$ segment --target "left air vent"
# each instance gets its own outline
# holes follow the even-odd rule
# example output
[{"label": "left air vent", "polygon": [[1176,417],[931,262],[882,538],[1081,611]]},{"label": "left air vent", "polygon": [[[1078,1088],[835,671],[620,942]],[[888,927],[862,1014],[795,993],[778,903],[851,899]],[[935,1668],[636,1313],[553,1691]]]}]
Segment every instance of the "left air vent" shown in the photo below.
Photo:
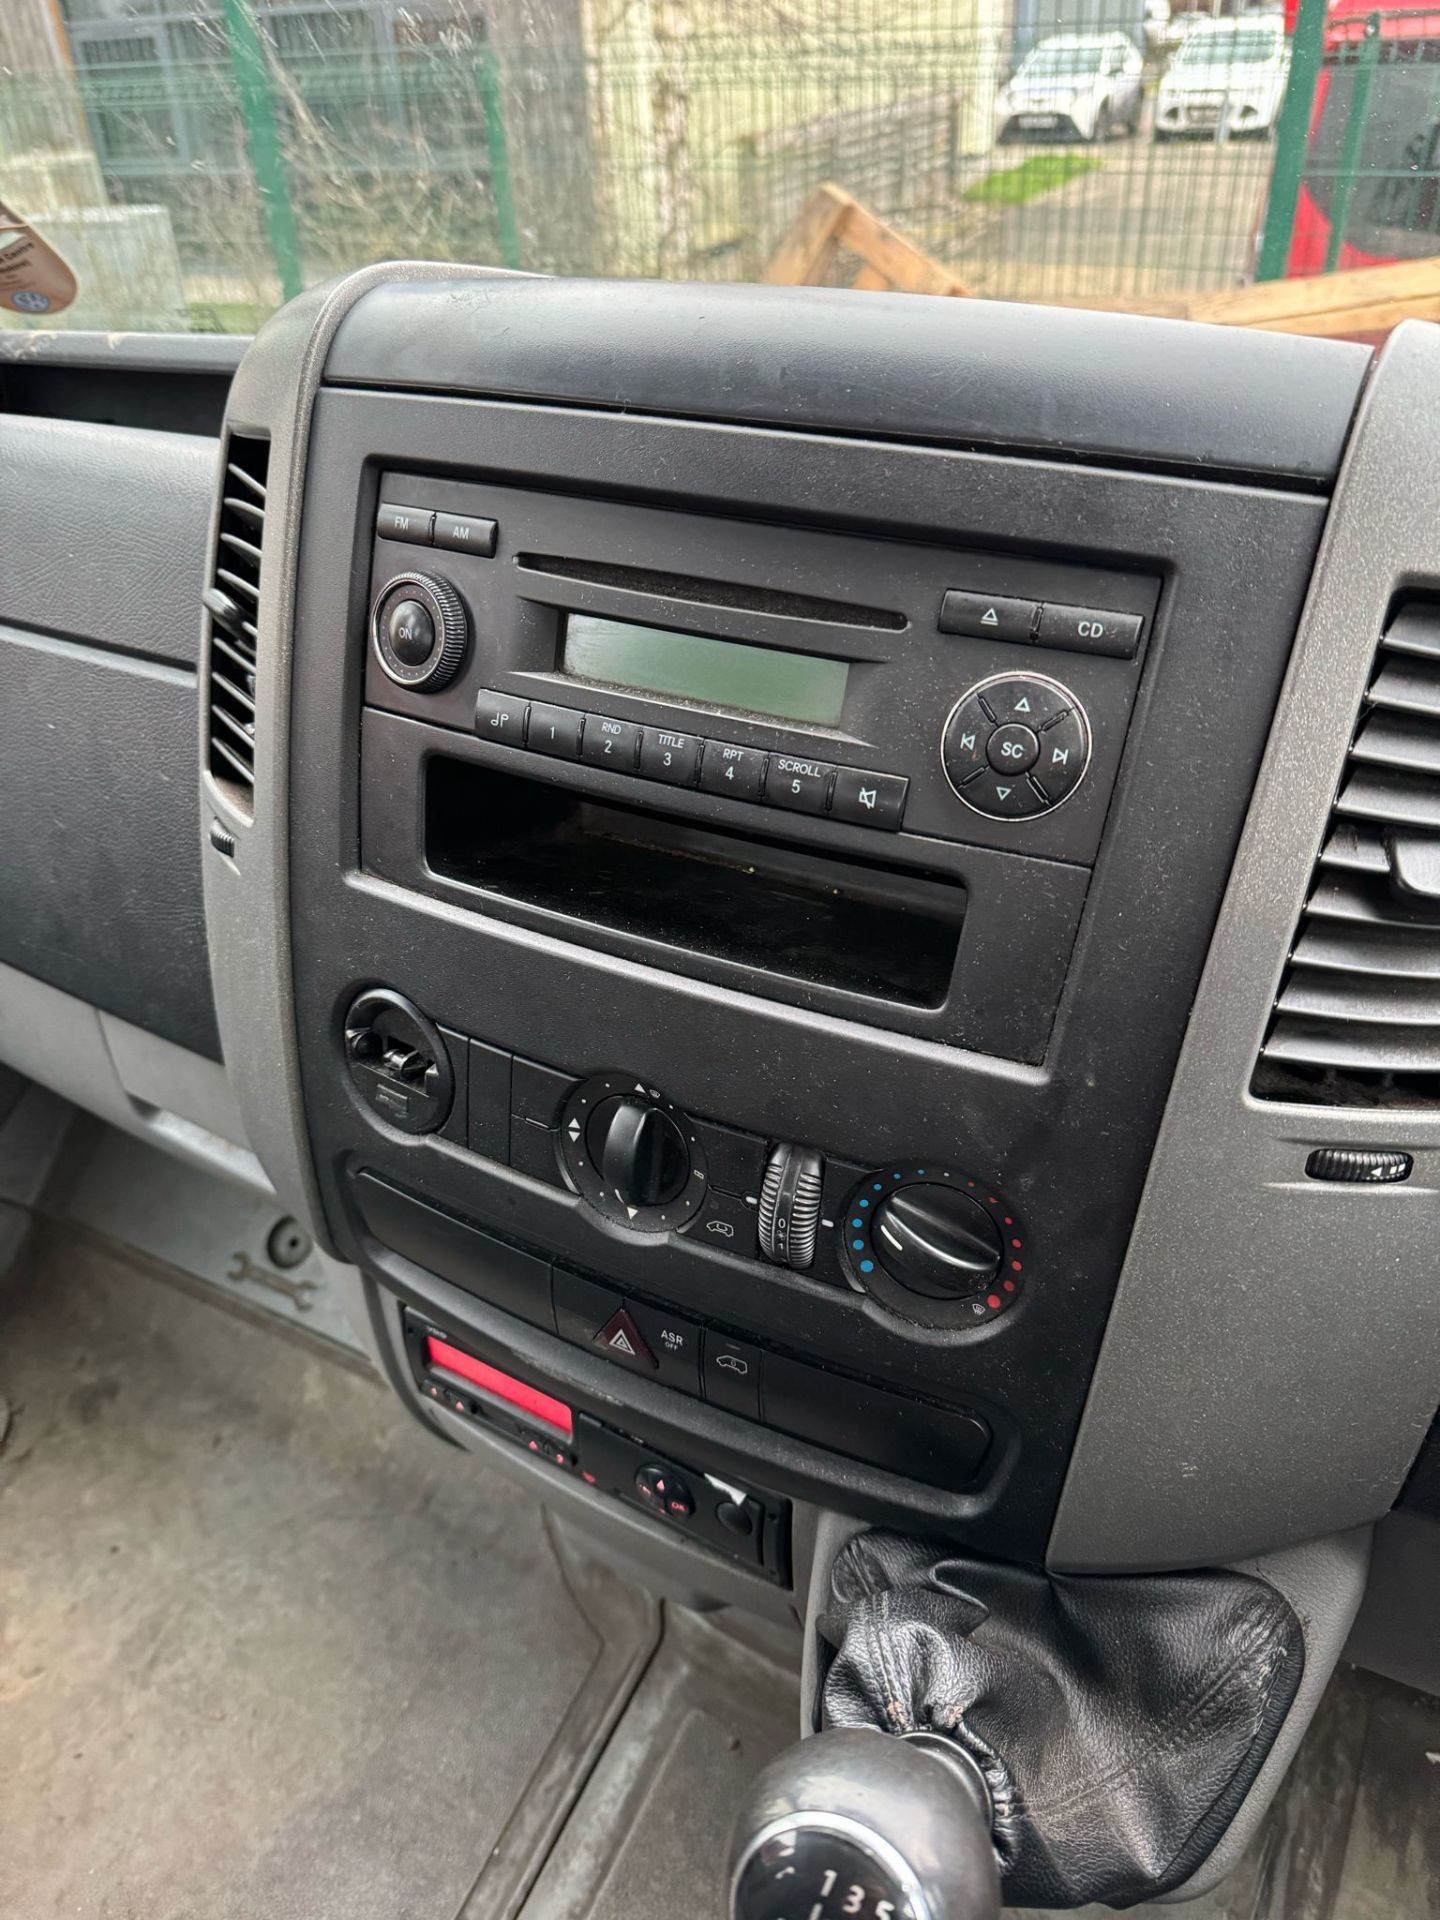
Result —
[{"label": "left air vent", "polygon": [[269,451],[269,440],[232,433],[227,442],[213,577],[203,596],[211,621],[208,690],[209,772],[247,811],[253,800],[255,756],[257,629]]},{"label": "left air vent", "polygon": [[1262,1098],[1351,1107],[1426,1107],[1440,1104],[1440,607],[1409,606],[1395,616],[1382,639],[1252,1088]]}]

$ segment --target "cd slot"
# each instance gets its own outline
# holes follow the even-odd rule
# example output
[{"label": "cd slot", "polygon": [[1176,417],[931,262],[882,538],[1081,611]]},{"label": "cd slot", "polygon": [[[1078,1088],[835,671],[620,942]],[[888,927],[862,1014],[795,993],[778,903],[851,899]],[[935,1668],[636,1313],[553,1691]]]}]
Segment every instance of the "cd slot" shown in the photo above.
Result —
[{"label": "cd slot", "polygon": [[801,982],[916,1008],[940,1008],[950,988],[968,899],[963,883],[825,855],[777,838],[748,835],[608,802],[496,769],[437,755],[427,762],[424,831],[427,863],[433,873],[517,904],[584,924]]},{"label": "cd slot", "polygon": [[879,631],[902,632],[910,625],[904,613],[792,591],[768,588],[610,562],[574,559],[552,554],[522,552],[516,556],[517,569],[559,580],[571,581],[700,608],[709,607]]}]

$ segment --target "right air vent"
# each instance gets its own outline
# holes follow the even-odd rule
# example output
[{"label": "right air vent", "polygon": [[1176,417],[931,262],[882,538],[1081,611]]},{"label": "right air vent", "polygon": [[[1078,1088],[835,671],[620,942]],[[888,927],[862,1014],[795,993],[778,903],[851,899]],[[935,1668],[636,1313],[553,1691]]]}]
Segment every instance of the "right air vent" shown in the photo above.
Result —
[{"label": "right air vent", "polygon": [[1262,1098],[1338,1106],[1427,1106],[1440,1104],[1440,607],[1410,605],[1395,615],[1382,638],[1320,855],[1253,1081],[1252,1091]]}]

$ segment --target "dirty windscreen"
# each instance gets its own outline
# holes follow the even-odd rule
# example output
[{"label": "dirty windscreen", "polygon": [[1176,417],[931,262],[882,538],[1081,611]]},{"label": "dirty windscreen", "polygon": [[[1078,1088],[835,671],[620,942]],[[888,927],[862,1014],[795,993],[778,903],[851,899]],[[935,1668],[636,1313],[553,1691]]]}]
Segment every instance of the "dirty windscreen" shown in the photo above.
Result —
[{"label": "dirty windscreen", "polygon": [[[564,275],[821,284],[871,291],[1076,303],[1246,322],[1236,291],[1293,282],[1293,294],[1265,293],[1265,322],[1344,330],[1298,276],[1423,264],[1435,253],[1435,94],[1440,16],[1411,9],[1361,13],[1347,0],[1295,0],[1273,10],[1146,0],[818,0],[530,0],[61,0],[5,0],[0,7],[0,240],[0,326],[249,332],[301,288],[370,261],[421,257]],[[61,278],[19,286],[16,246],[50,249]],[[1437,291],[1418,282],[1403,297],[1433,304]]]}]

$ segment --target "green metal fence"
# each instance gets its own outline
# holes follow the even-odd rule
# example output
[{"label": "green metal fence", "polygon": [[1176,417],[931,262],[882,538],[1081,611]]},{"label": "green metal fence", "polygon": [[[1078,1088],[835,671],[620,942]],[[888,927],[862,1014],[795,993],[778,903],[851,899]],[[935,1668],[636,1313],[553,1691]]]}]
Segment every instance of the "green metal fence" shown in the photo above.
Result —
[{"label": "green metal fence", "polygon": [[667,0],[612,12],[559,0],[482,14],[467,0],[398,8],[387,0],[65,0],[73,62],[68,71],[0,76],[0,196],[31,200],[39,222],[87,192],[109,208],[163,208],[193,324],[246,327],[302,284],[370,259],[423,255],[566,272],[727,279],[757,278],[814,185],[833,179],[983,295],[1128,300],[1238,284],[1248,277],[1440,252],[1440,12],[1325,15],[1322,0],[1305,0],[1288,41],[1279,15],[1145,23],[1137,0],[1113,13],[1088,0],[861,0],[815,7]]}]

